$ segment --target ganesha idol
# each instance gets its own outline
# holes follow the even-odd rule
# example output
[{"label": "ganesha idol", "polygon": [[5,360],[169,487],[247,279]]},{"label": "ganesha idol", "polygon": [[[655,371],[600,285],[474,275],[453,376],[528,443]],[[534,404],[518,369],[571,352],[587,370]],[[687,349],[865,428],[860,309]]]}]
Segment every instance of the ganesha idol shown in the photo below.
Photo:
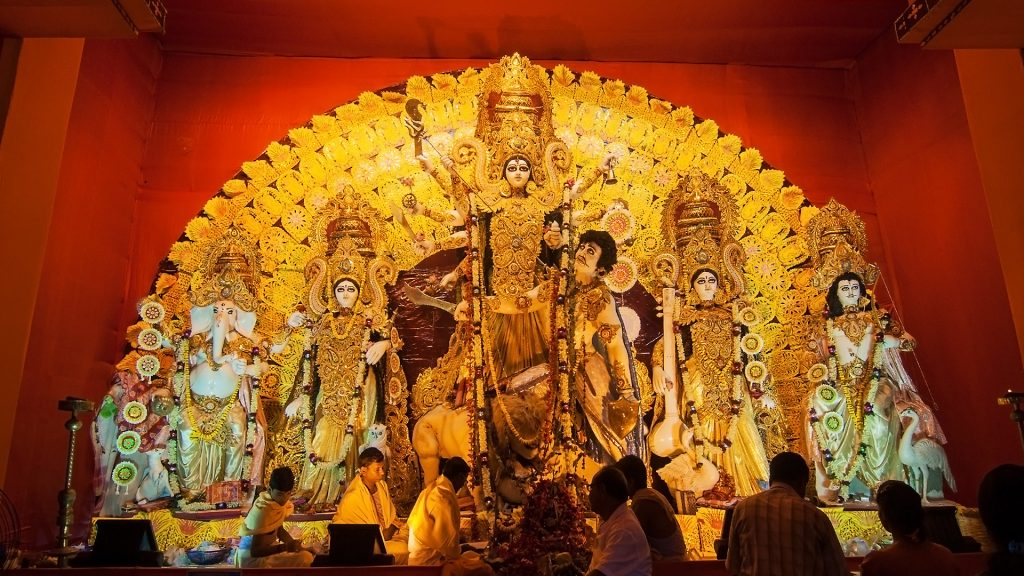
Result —
[{"label": "ganesha idol", "polygon": [[[189,499],[198,500],[209,487],[224,481],[241,481],[238,487],[242,493],[259,482],[262,466],[265,423],[259,405],[258,382],[265,365],[260,359],[271,347],[256,334],[256,299],[253,293],[253,271],[258,269],[257,253],[240,241],[237,233],[225,236],[229,246],[217,255],[212,253],[205,271],[209,279],[192,295],[191,330],[181,341],[178,355],[180,372],[175,378],[176,393],[180,400],[180,416],[176,428],[179,472],[183,490]],[[216,495],[207,500],[219,500]]]}]

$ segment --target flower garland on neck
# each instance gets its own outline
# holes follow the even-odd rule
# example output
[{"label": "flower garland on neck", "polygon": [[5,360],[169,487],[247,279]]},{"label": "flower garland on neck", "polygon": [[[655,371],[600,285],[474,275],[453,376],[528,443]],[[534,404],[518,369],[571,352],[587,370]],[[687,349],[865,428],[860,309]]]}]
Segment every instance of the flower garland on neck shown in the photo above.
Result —
[{"label": "flower garland on neck", "polygon": [[[318,469],[328,469],[339,466],[345,463],[354,443],[355,430],[354,426],[361,409],[363,400],[362,388],[365,381],[367,367],[366,354],[371,334],[372,318],[366,317],[359,345],[360,354],[355,373],[340,456],[337,460],[326,460],[312,451],[313,427],[312,419],[316,409],[316,402],[312,394],[312,385],[310,381],[312,373],[312,349],[314,338],[313,330],[307,329],[304,336],[304,345],[301,389],[306,401],[303,403],[302,426],[303,447],[311,466]],[[321,329],[328,329],[334,337],[345,337],[352,326],[356,316],[354,311],[344,334],[338,334],[330,318]]]},{"label": "flower garland on neck", "polygon": [[[875,335],[875,344],[872,355],[872,368],[867,396],[862,411],[855,406],[851,406],[851,402],[857,402],[857,398],[850,398],[848,392],[855,388],[842,382],[844,390],[840,392],[846,396],[848,413],[853,413],[855,438],[858,448],[853,458],[848,461],[845,469],[840,467],[829,445],[828,435],[841,432],[842,428],[836,431],[830,430],[826,427],[824,415],[819,415],[812,406],[810,410],[810,418],[818,447],[825,462],[826,475],[832,481],[840,481],[840,497],[844,499],[848,498],[851,481],[859,473],[868,450],[872,445],[870,435],[864,436],[864,419],[870,416],[875,416],[874,406],[882,374],[880,367],[884,352],[884,333],[879,329]],[[828,341],[828,380],[824,384],[839,391],[840,379],[835,340],[833,333],[835,329],[833,319],[829,318],[826,323],[826,333]]]}]

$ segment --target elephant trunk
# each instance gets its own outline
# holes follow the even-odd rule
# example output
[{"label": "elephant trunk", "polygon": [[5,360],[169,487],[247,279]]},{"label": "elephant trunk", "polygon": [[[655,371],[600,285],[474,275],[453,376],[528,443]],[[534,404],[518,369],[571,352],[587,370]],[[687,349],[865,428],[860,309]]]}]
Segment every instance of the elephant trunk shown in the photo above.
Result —
[{"label": "elephant trunk", "polygon": [[220,313],[215,318],[211,329],[212,351],[212,361],[219,363],[223,362],[223,353],[224,343],[229,329],[228,320],[224,314]]}]

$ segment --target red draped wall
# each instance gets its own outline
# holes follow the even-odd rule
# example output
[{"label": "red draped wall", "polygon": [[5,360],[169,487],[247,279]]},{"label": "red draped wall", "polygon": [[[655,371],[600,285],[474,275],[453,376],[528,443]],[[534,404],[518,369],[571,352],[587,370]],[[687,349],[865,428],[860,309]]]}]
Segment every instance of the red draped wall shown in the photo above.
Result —
[{"label": "red draped wall", "polygon": [[[879,40],[858,62],[855,91],[864,153],[887,254],[903,296],[900,311],[907,328],[919,341],[917,354],[939,409],[937,415],[949,438],[946,451],[960,488],[956,500],[973,503],[983,473],[1006,461],[1020,461],[1021,454],[1008,408],[996,405],[996,397],[1021,384],[1021,360],[1007,294],[963,102],[953,52],[927,51],[901,46],[887,36]],[[916,379],[924,399],[932,400],[921,378]]]},{"label": "red draped wall", "polygon": [[[400,83],[411,75],[455,70],[484,62],[440,60],[340,60],[159,55],[152,45],[89,41],[84,55],[37,311],[21,392],[6,489],[33,528],[32,539],[37,545],[52,541],[66,436],[53,402],[71,392],[99,400],[121,350],[124,328],[135,319],[134,301],[146,294],[157,265],[193,215],[241,165],[310,117],[371,91]],[[981,192],[951,56],[922,54],[918,48],[889,46],[883,38],[853,71],[709,65],[565,63],[575,71],[589,70],[647,88],[656,97],[691,107],[698,116],[716,120],[723,131],[737,134],[819,204],[834,196],[863,215],[871,235],[871,258],[880,262],[908,326],[921,340],[920,359],[941,407],[968,406],[981,413],[946,409],[939,414],[951,440],[950,456],[963,488],[958,499],[972,503],[978,477],[996,461],[1016,456],[1005,449],[1012,426],[992,405],[1003,379],[1021,369],[987,220],[973,205]],[[88,514],[92,456],[86,448],[76,469],[80,525]],[[969,298],[953,302],[962,269],[973,283]],[[953,237],[965,228],[979,233],[976,241]]]}]

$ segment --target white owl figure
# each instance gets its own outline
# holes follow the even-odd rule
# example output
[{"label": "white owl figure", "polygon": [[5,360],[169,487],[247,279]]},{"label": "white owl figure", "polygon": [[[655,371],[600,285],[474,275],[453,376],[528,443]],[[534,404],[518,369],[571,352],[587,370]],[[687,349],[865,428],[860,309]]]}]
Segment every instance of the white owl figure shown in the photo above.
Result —
[{"label": "white owl figure", "polygon": [[384,454],[385,460],[384,464],[386,469],[390,463],[390,452],[387,442],[388,432],[386,426],[381,423],[375,423],[367,429],[364,443],[359,446],[359,453],[370,447],[374,447],[380,450]]}]

